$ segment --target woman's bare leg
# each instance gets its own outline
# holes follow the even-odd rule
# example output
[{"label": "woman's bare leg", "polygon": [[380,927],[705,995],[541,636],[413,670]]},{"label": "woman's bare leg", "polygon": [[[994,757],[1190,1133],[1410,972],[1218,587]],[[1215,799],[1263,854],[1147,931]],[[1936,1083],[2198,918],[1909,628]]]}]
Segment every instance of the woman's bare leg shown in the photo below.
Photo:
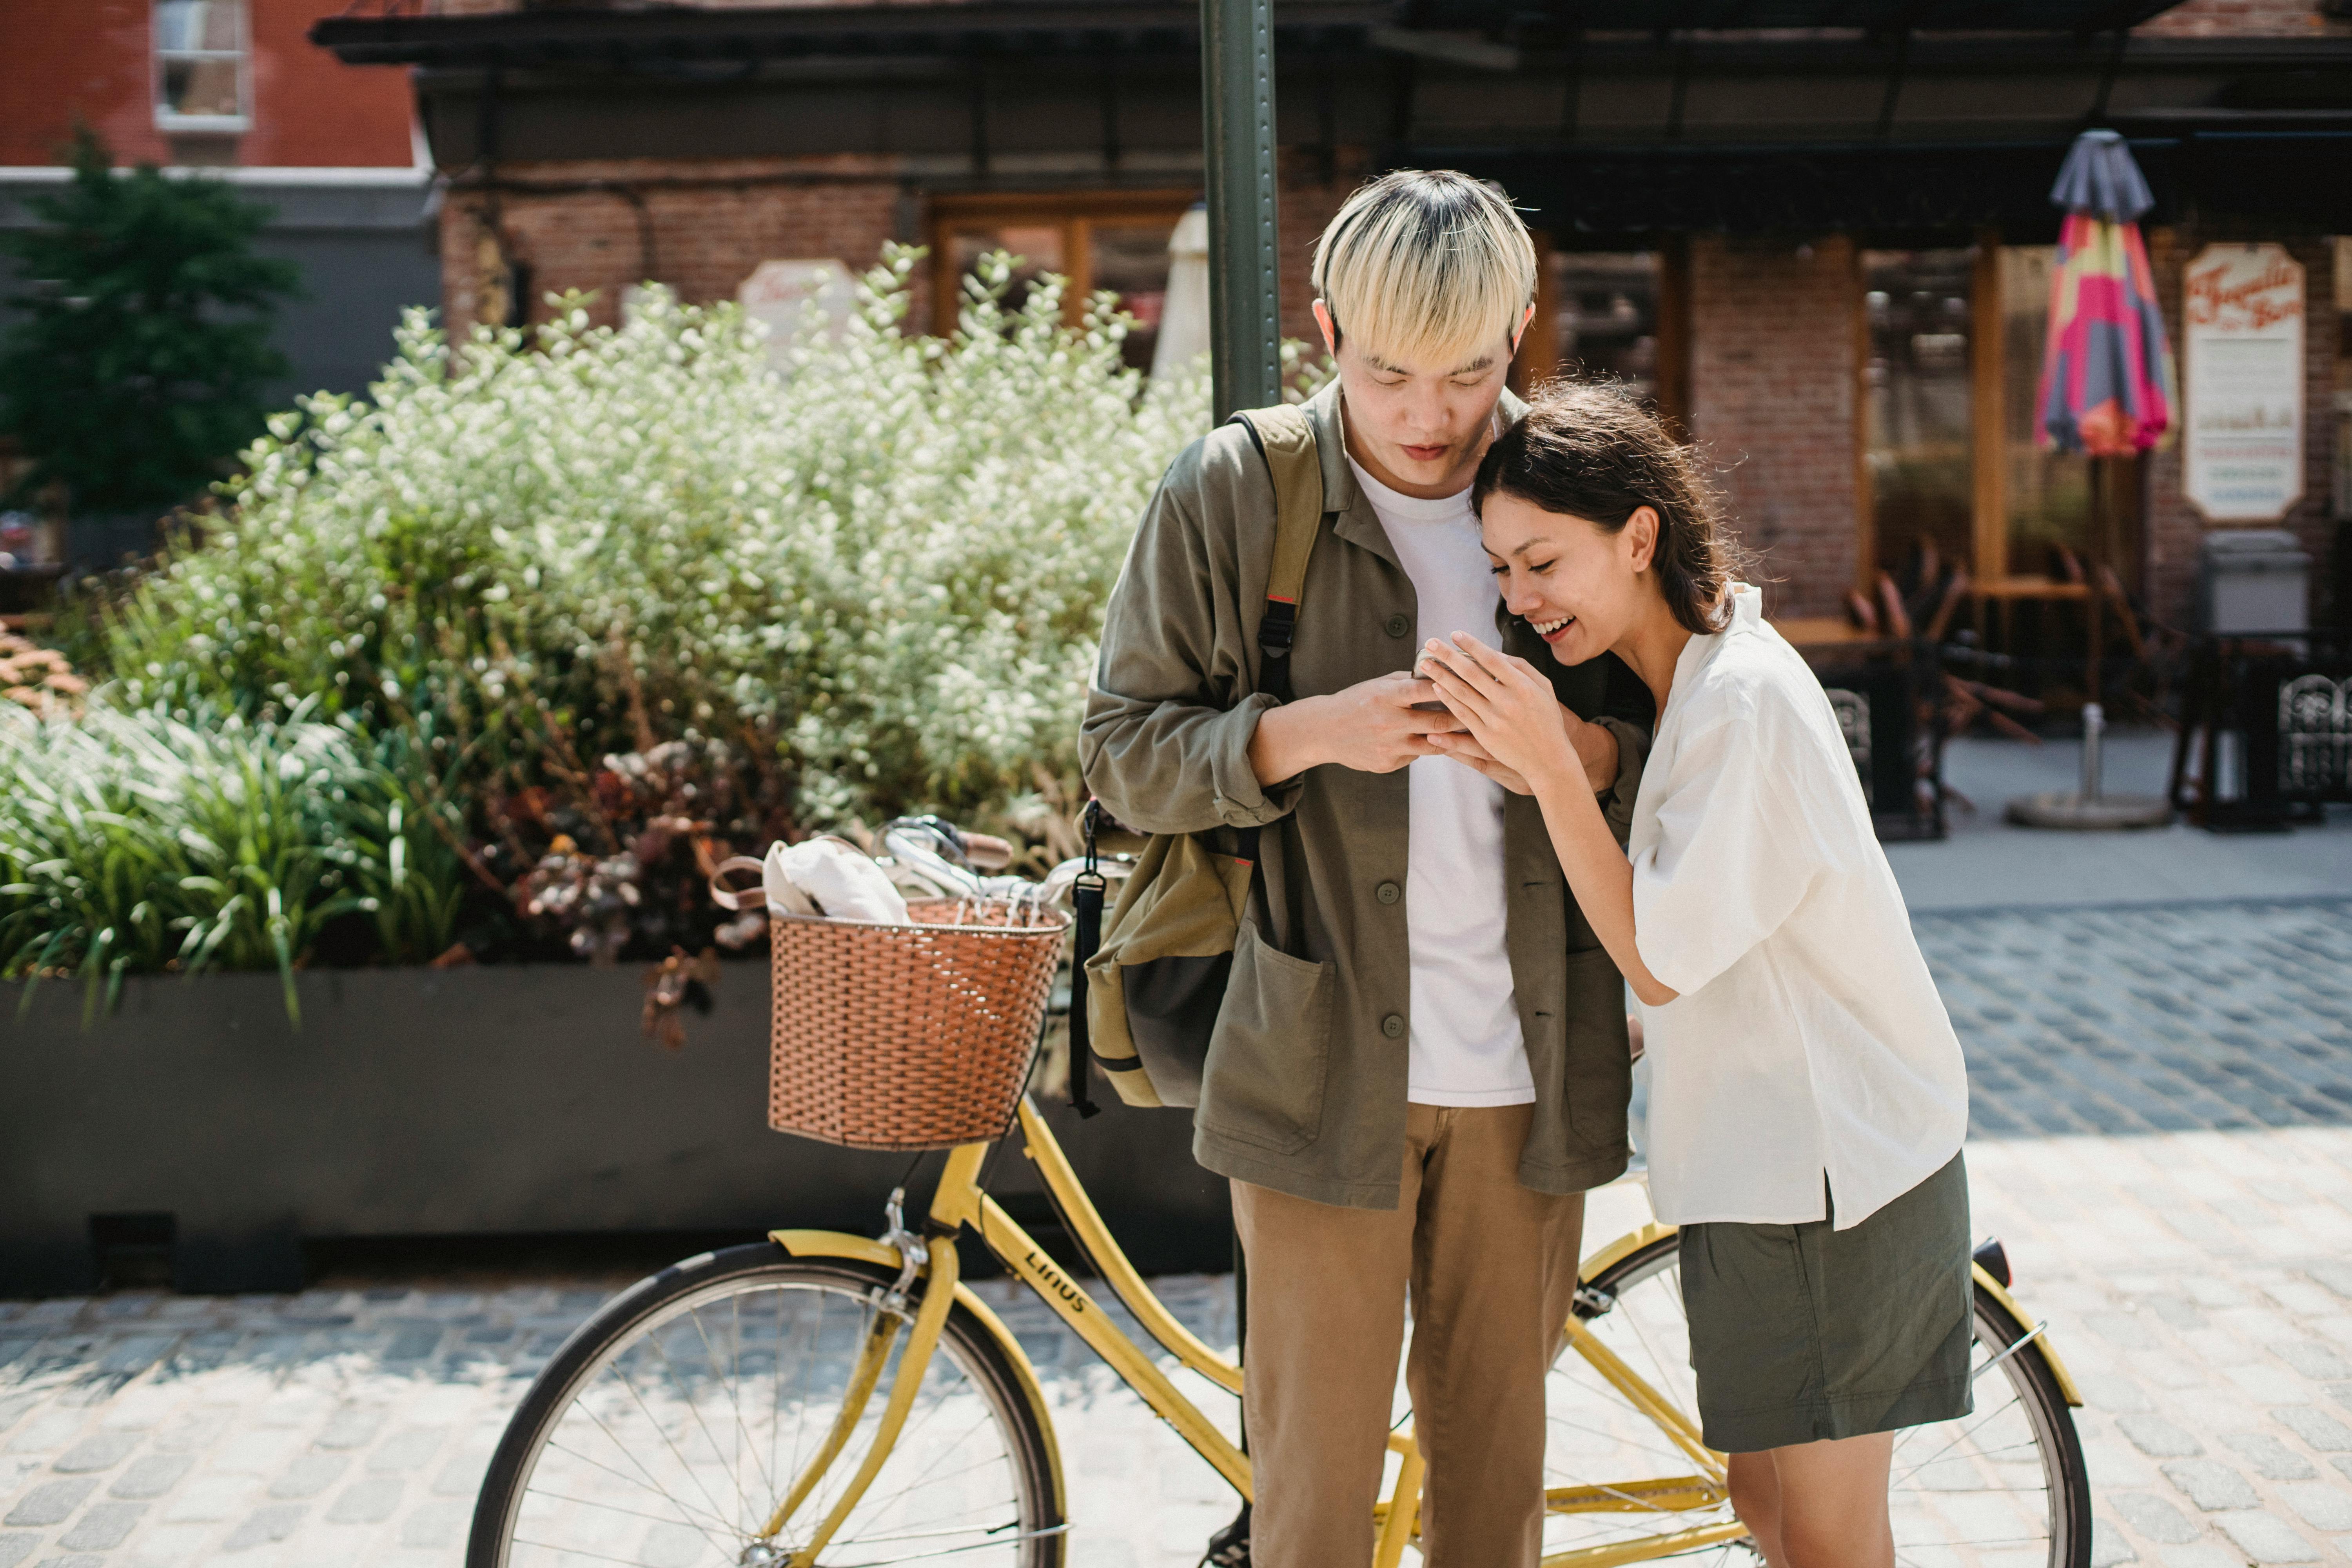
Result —
[{"label": "woman's bare leg", "polygon": [[1771,1450],[1727,1455],[1727,1480],[1731,1502],[1739,1520],[1748,1527],[1754,1543],[1769,1568],[1791,1568],[1781,1545],[1780,1529],[1780,1489]]},{"label": "woman's bare leg", "polygon": [[1770,1568],[1893,1568],[1894,1553],[1888,1508],[1888,1489],[1895,1434],[1890,1432],[1798,1445],[1730,1457],[1730,1481],[1735,1509],[1751,1530]]}]

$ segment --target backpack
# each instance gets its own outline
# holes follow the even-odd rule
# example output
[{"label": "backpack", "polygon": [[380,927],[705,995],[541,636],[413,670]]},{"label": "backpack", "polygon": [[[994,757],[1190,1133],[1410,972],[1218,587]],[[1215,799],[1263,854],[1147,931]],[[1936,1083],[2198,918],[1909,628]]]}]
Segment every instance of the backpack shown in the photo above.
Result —
[{"label": "backpack", "polygon": [[[1087,1089],[1089,1067],[1100,1068],[1122,1101],[1134,1107],[1196,1107],[1207,1050],[1230,974],[1233,952],[1255,875],[1259,828],[1152,837],[1105,918],[1108,882],[1096,868],[1096,836],[1102,818],[1098,805],[1089,805],[1086,819],[1087,868],[1074,887],[1076,942],[1070,1014],[1070,1097],[1082,1116],[1097,1111]],[[1291,699],[1289,664],[1306,570],[1324,519],[1321,469],[1313,430],[1300,407],[1283,405],[1237,414],[1269,468],[1276,500],[1276,537],[1258,638],[1261,658],[1259,689],[1283,701]]]}]

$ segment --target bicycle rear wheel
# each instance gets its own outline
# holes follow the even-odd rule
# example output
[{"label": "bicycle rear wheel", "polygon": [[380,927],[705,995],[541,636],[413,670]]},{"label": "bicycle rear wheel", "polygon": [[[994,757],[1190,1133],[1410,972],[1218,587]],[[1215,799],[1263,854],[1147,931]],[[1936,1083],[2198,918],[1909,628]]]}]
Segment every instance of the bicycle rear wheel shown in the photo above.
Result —
[{"label": "bicycle rear wheel", "polygon": [[[2070,1411],[2041,1352],[1997,1298],[1979,1285],[1973,1296],[1975,1411],[1958,1420],[1905,1430],[1897,1439],[1892,1468],[1891,1505],[1898,1563],[1907,1568],[2088,1568],[2092,1530],[2087,1473]],[[1601,1487],[1623,1492],[1622,1511],[1550,1514],[1546,1522],[1544,1553],[1627,1544],[1736,1520],[1727,1502],[1693,1509],[1644,1506],[1641,1489],[1622,1486],[1628,1479],[1693,1475],[1693,1460],[1570,1347],[1549,1373],[1546,1485],[1557,1493]],[[1695,1389],[1679,1282],[1677,1238],[1670,1235],[1640,1248],[1591,1279],[1576,1311],[1596,1338],[1696,1425]],[[1704,1560],[1753,1562],[1745,1540],[1706,1546],[1690,1554]]]},{"label": "bicycle rear wheel", "polygon": [[[467,1552],[467,1568],[579,1568],[606,1563],[697,1568],[789,1563],[832,1508],[871,1447],[921,1292],[896,1311],[881,1303],[898,1271],[848,1259],[796,1259],[772,1243],[701,1255],[640,1282],[603,1307],[552,1356],[514,1415],[487,1472]],[[1003,1568],[1060,1568],[1064,1523],[1058,1472],[1043,1423],[1000,1345],[976,1315],[953,1308],[896,1447],[817,1562],[845,1568],[941,1558]],[[897,1321],[879,1379],[854,1423],[843,1420],[862,1347]],[[814,1483],[777,1536],[759,1534],[798,1480],[814,1470]]]}]

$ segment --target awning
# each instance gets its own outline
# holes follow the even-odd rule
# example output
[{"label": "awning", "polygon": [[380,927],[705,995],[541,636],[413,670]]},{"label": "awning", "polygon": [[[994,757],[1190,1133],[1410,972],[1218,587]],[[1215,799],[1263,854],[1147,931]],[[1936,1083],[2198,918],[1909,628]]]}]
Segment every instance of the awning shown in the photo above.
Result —
[{"label": "awning", "polygon": [[[412,64],[434,67],[624,65],[649,51],[668,60],[742,61],[803,58],[1008,54],[1081,55],[1108,47],[1129,53],[1188,52],[1199,47],[1198,6],[1157,0],[968,0],[964,3],[704,7],[672,5],[630,10],[558,7],[466,15],[335,16],[315,22],[309,37],[349,64]],[[1579,32],[1636,37],[1695,32],[1831,29],[1853,34],[1955,31],[2084,36],[2133,26],[2169,8],[2176,0],[1565,0],[1539,7],[1506,0],[1285,0],[1275,13],[1277,48],[1360,47],[1382,35],[1492,36],[1538,49]],[[1784,36],[1768,43],[1801,50],[1822,41]]]},{"label": "awning", "polygon": [[2128,28],[2174,7],[2180,0],[1561,0],[1538,8],[1517,0],[1412,0],[1403,8],[1403,25],[1412,26],[1500,29],[1528,26],[1632,32],[1852,29],[1877,33],[1906,31],[2001,31],[2084,34]]},{"label": "awning", "polygon": [[[626,66],[650,56],[670,61],[749,62],[815,57],[1085,56],[1102,51],[1198,55],[1201,17],[1196,5],[1150,0],[1104,4],[1099,0],[977,0],[971,4],[866,5],[625,10],[551,9],[461,15],[327,17],[314,23],[308,37],[348,64],[408,64],[444,67]],[[1276,27],[1280,47],[1311,47],[1360,42],[1373,26],[1391,19],[1394,6],[1376,0],[1285,0]]]},{"label": "awning", "polygon": [[[1894,237],[1960,234],[1991,226],[2017,243],[2054,240],[2060,216],[2046,199],[2067,143],[1919,143],[1896,142],[1821,145],[1667,145],[1573,147],[1549,152],[1414,145],[1390,148],[1382,161],[1391,166],[1453,166],[1498,181],[1528,211],[1530,223],[1565,242],[1593,244],[1674,232],[1810,234],[1843,231]],[[2344,130],[2237,132],[2130,138],[2130,145],[2157,198],[2148,224],[2178,222],[2192,207],[2200,217],[2272,219],[2306,233],[2352,230],[2352,127]]]}]

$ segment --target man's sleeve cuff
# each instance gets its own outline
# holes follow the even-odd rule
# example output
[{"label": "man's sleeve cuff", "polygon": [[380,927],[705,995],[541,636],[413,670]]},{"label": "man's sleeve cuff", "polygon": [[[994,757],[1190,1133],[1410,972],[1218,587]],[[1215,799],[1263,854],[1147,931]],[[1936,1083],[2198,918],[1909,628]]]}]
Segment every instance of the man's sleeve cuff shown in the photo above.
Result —
[{"label": "man's sleeve cuff", "polygon": [[1631,819],[1638,793],[1647,750],[1648,737],[1637,727],[1624,720],[1605,715],[1591,721],[1606,727],[1617,739],[1619,751],[1618,776],[1601,798],[1604,818],[1621,845],[1629,837]]},{"label": "man's sleeve cuff", "polygon": [[1277,703],[1273,696],[1255,692],[1213,722],[1211,738],[1213,807],[1220,820],[1231,826],[1242,828],[1260,826],[1286,816],[1296,807],[1304,787],[1301,778],[1293,778],[1270,786],[1259,784],[1247,755],[1260,716]]}]

